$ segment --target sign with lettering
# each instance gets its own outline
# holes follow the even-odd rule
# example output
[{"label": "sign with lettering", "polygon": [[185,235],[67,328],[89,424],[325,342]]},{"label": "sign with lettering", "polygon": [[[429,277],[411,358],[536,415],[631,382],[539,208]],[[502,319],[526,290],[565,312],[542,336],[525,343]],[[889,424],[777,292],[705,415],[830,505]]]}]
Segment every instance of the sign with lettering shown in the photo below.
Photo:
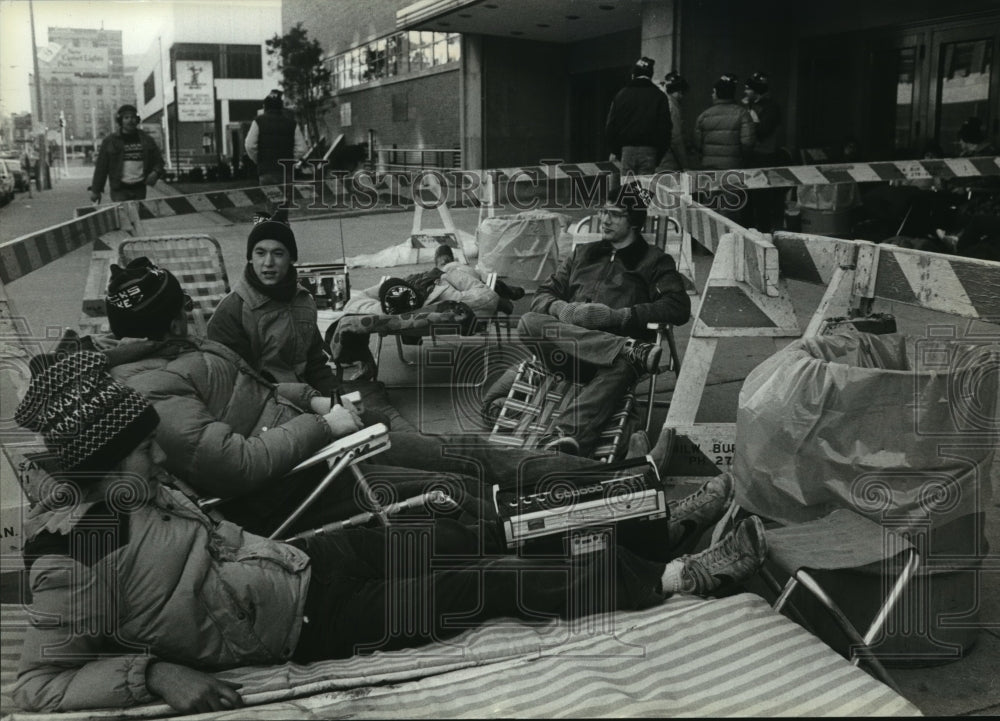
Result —
[{"label": "sign with lettering", "polygon": [[182,60],[175,63],[175,74],[177,90],[178,120],[182,122],[215,122],[214,104],[214,81],[211,61],[202,61]]},{"label": "sign with lettering", "polygon": [[45,63],[47,72],[54,74],[67,74],[89,76],[105,76],[110,73],[108,48],[102,47],[77,47],[50,42],[47,46],[38,49],[38,57],[41,62]]}]

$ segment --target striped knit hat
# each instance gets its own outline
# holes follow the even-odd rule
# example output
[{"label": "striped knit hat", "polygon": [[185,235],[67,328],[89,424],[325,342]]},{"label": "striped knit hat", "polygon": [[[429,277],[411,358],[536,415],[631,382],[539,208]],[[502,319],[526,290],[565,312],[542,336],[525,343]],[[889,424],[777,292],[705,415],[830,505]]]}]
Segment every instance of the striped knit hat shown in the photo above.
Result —
[{"label": "striped knit hat", "polygon": [[33,375],[27,393],[15,412],[15,421],[23,427],[41,434],[48,449],[58,454],[61,468],[65,471],[107,472],[112,469],[154,431],[159,421],[157,413],[137,391],[112,379],[107,370],[108,361],[104,354],[91,351],[81,351],[61,358],[55,355],[32,358]]}]

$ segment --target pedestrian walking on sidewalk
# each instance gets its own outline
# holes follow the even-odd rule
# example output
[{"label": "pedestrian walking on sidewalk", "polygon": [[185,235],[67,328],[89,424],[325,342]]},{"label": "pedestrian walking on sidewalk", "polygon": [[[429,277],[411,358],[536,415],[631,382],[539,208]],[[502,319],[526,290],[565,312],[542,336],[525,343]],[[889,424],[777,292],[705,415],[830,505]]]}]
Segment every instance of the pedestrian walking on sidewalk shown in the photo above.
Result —
[{"label": "pedestrian walking on sidewalk", "polygon": [[116,202],[146,199],[147,186],[154,185],[163,173],[164,165],[162,154],[154,139],[148,134],[138,128],[139,118],[136,106],[127,103],[119,108],[115,118],[119,128],[104,139],[98,153],[91,185],[89,189],[91,202],[100,203],[106,181],[110,185],[111,201]]}]

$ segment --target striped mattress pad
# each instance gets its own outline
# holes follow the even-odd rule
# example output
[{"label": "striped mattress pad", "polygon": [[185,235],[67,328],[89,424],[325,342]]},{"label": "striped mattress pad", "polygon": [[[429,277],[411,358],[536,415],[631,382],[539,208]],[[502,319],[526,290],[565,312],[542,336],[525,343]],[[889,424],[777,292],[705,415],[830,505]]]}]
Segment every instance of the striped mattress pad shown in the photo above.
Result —
[{"label": "striped mattress pad", "polygon": [[[652,609],[530,626],[511,619],[496,620],[451,639],[417,648],[308,664],[233,669],[218,676],[240,683],[247,707],[210,715],[218,719],[329,718],[375,718],[705,716],[839,715],[844,716],[921,715],[917,708],[889,688],[852,665],[798,625],[773,611],[763,599],[747,593],[718,600],[679,595]],[[4,605],[2,623],[2,705],[5,719],[126,719],[171,717],[170,709],[162,704],[84,712],[37,714],[15,711],[9,694],[27,618],[22,607]]]}]

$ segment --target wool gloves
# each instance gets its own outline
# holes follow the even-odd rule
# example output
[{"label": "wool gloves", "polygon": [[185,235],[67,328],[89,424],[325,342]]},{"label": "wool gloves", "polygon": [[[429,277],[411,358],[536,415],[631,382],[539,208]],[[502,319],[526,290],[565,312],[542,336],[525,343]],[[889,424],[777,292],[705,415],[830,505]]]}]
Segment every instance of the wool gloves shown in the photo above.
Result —
[{"label": "wool gloves", "polygon": [[599,303],[566,302],[561,300],[555,300],[549,307],[549,313],[563,322],[588,329],[615,332],[623,331],[631,319],[632,313],[632,308],[613,309],[606,305]]}]

